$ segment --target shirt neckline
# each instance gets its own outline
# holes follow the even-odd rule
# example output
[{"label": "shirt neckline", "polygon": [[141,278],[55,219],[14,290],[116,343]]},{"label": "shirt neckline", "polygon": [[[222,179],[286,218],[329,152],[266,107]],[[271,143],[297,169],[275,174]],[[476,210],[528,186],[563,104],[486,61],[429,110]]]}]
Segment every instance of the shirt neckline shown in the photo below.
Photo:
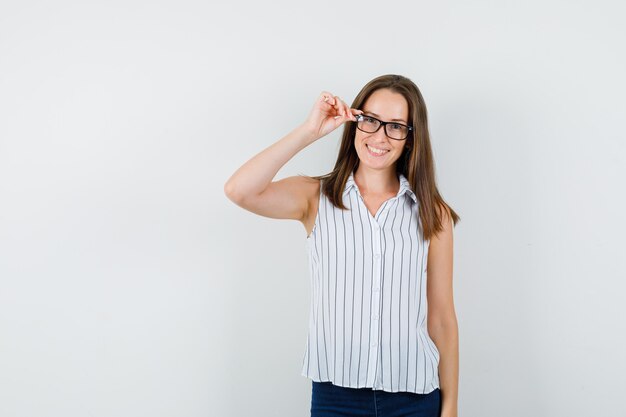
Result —
[{"label": "shirt neckline", "polygon": [[[397,197],[407,193],[414,202],[418,202],[415,194],[411,188],[408,180],[402,173],[398,173],[400,185],[399,190],[396,196]],[[360,196],[360,192],[358,186],[354,180],[354,172],[351,172],[344,189],[344,195],[348,193],[353,187],[357,192]]]}]

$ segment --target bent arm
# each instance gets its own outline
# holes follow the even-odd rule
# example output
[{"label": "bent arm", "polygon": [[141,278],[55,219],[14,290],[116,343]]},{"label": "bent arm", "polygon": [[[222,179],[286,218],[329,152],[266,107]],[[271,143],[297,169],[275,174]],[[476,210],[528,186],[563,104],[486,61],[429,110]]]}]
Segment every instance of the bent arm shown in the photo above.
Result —
[{"label": "bent arm", "polygon": [[273,179],[278,171],[295,155],[318,138],[302,124],[278,141],[256,155],[239,168],[228,180],[224,186],[224,192],[229,199],[239,206],[254,213],[268,217],[278,218],[301,219],[307,210],[307,201],[304,190],[301,189],[298,177],[291,177],[272,183]]},{"label": "bent arm", "polygon": [[237,170],[224,185],[224,192],[231,201],[247,210],[263,216],[275,218],[304,220],[308,212],[309,201],[314,193],[317,182],[302,176],[293,176],[272,183],[272,180],[281,167],[305,147],[334,130],[348,120],[356,120],[353,114],[362,111],[350,109],[348,105],[336,96],[326,92],[322,92],[305,122],[278,141],[253,157]]},{"label": "bent arm", "polygon": [[224,187],[225,194],[234,202],[240,201],[249,196],[254,196],[258,195],[264,191],[281,168],[292,158],[299,152],[315,140],[315,137],[302,124],[285,136],[253,157],[244,164],[229,178]]}]

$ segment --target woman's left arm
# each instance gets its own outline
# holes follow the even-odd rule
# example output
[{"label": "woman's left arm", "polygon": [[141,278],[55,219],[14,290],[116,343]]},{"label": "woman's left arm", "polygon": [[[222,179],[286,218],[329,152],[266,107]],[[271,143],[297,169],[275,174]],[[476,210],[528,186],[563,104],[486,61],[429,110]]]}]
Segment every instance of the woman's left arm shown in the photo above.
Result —
[{"label": "woman's left arm", "polygon": [[458,388],[459,356],[458,327],[453,297],[453,222],[448,211],[444,209],[443,223],[444,229],[430,239],[427,267],[428,331],[440,354],[439,369],[439,376],[442,401],[441,417],[458,417]]}]

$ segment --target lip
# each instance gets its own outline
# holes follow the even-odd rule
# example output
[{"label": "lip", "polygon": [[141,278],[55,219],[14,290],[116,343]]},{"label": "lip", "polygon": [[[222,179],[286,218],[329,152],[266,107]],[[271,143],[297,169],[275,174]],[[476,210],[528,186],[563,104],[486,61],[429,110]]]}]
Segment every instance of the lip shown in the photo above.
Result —
[{"label": "lip", "polygon": [[[388,151],[382,154],[377,154],[371,151],[369,148],[368,144],[365,145],[365,146],[367,150],[368,154],[372,155],[374,157],[384,157],[388,152],[389,154],[389,149]],[[380,149],[382,148],[377,148]]]}]

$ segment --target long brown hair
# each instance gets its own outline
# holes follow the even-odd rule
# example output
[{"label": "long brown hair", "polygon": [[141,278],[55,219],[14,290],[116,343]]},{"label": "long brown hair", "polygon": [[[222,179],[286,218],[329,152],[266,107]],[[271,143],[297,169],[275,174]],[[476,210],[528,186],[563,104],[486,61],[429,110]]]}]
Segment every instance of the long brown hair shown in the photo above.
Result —
[{"label": "long brown hair", "polygon": [[[430,140],[425,102],[419,89],[410,79],[400,75],[390,74],[377,77],[366,84],[358,94],[350,107],[359,110],[375,90],[384,88],[400,94],[406,99],[409,109],[409,124],[414,127],[409,136],[403,153],[396,162],[396,172],[405,175],[420,204],[419,211],[424,239],[428,240],[442,229],[443,214],[442,209],[447,210],[455,225],[461,218],[442,198],[436,185],[434,162]],[[334,206],[344,210],[348,209],[343,203],[342,196],[347,181],[350,175],[358,166],[360,161],[354,145],[356,130],[356,123],[348,121],[344,127],[340,148],[335,166],[332,172],[324,175],[309,177],[321,181],[320,192],[324,193]]]}]

